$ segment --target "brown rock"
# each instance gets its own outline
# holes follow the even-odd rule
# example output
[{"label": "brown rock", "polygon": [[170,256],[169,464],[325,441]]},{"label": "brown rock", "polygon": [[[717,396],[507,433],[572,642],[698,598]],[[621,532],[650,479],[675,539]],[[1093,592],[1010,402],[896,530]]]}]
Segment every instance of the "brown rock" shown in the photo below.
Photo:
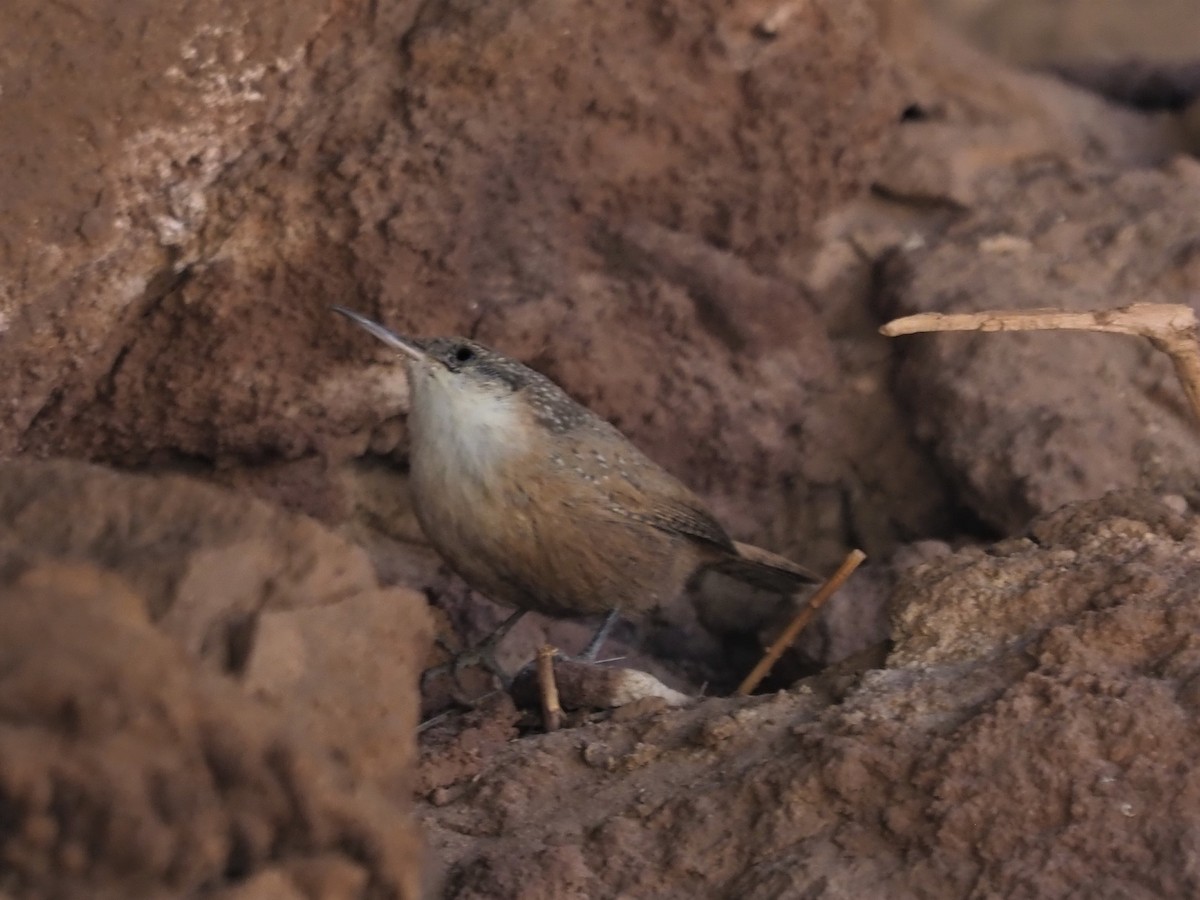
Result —
[{"label": "brown rock", "polygon": [[[216,188],[234,170],[278,165],[280,146],[264,139],[263,124],[290,122],[305,77],[302,64],[305,49],[331,20],[338,3],[317,0],[247,14],[235,1],[203,0],[167,17],[151,2],[104,3],[83,9],[16,0],[0,13],[0,81],[5,89],[0,114],[0,204],[7,212],[0,236],[0,336],[4,349],[0,380],[8,387],[0,424],[0,453],[11,454],[28,432],[54,420],[70,419],[113,388],[125,368],[124,356],[146,319],[201,258],[212,258],[222,241],[216,234],[201,236],[209,223],[238,217]],[[154,428],[150,417],[134,427]]]},{"label": "brown rock", "polygon": [[293,726],[315,741],[336,749],[352,770],[403,792],[407,784],[417,710],[413,690],[430,638],[424,599],[412,591],[379,589],[366,554],[307,519],[182,477],[152,478],[128,476],[77,463],[0,463],[0,549],[0,561],[43,558],[81,560],[116,572],[150,601],[150,614],[156,625],[211,670],[235,675],[249,692],[272,702]]},{"label": "brown rock", "polygon": [[251,654],[241,683],[249,692],[288,712],[290,723],[316,741],[337,748],[355,773],[384,786],[400,798],[413,786],[409,769],[414,721],[412,702],[416,674],[420,669],[429,632],[424,600],[413,592],[399,589],[364,593],[328,606],[292,611],[264,612],[259,619]]},{"label": "brown rock", "polygon": [[[246,29],[242,4],[212,0],[196,16],[155,26],[155,53],[129,54],[144,23],[134,12],[111,17],[112,51],[75,41],[57,19],[46,32],[22,27],[36,12],[19,4],[3,14],[31,46],[67,42],[60,56],[28,51],[50,68],[96,55],[96,105],[71,108],[79,131],[108,129],[86,191],[9,168],[29,209],[61,205],[67,225],[32,243],[11,235],[12,271],[30,268],[22,248],[36,246],[74,293],[51,305],[40,269],[11,291],[11,326],[1,336],[0,382],[15,384],[12,403],[0,411],[0,452],[20,449],[121,462],[219,460],[223,465],[280,464],[319,452],[339,461],[368,452],[389,456],[403,440],[404,385],[394,372],[365,362],[376,349],[330,318],[330,302],[350,303],[416,333],[470,332],[548,370],[716,503],[738,534],[793,553],[839,516],[837,480],[854,477],[821,445],[811,386],[833,377],[823,332],[796,283],[772,275],[781,254],[812,238],[818,217],[865,186],[899,104],[866,4],[828,0],[787,6],[682,2],[624,10],[586,0],[474,6],[312,2]],[[275,493],[337,522],[348,506],[326,483],[336,468],[289,471],[302,487],[274,486]],[[105,79],[123,80],[132,55],[157,91],[125,96],[137,117],[116,117]],[[58,120],[47,111],[40,145],[10,152],[18,160],[65,154]],[[68,223],[90,209],[99,194],[108,204],[82,231],[116,235],[96,251]],[[72,310],[73,297],[110,298],[81,319]],[[152,161],[137,151],[142,134],[157,135]],[[813,508],[794,527],[783,524],[786,511]],[[843,549],[836,537],[816,552],[834,559]]]},{"label": "brown rock", "polygon": [[885,42],[896,61],[901,86],[908,103],[900,126],[891,140],[875,185],[880,192],[925,206],[971,207],[988,194],[990,177],[1030,160],[1086,161],[1124,166],[1147,166],[1162,163],[1184,147],[1177,123],[1167,117],[1146,115],[1112,104],[1086,90],[1073,87],[1052,76],[1021,71],[983,53],[925,14],[919,0],[877,0]]},{"label": "brown rock", "polygon": [[294,737],[276,714],[249,699],[225,678],[198,670],[177,645],[134,609],[132,592],[110,573],[78,563],[66,569],[46,563],[0,585],[0,660],[0,793],[6,813],[0,828],[0,853],[8,887],[22,897],[192,895],[245,881],[244,887],[223,896],[253,897],[288,896],[282,876],[262,868],[328,854],[376,895],[418,896],[418,846],[401,810],[375,793],[350,786],[316,746]]},{"label": "brown rock", "polygon": [[[74,462],[6,462],[0,469],[0,594],[10,599],[0,651],[16,660],[1,691],[0,750],[19,812],[11,834],[0,835],[7,858],[28,883],[52,894],[56,884],[112,884],[116,897],[151,889],[178,892],[255,875],[238,896],[269,896],[275,883],[294,883],[308,896],[357,896],[396,890],[415,897],[419,844],[406,816],[417,711],[416,674],[425,656],[430,626],[423,598],[411,591],[379,589],[366,555],[310,520],[182,477],[153,478],[124,475]],[[44,734],[17,725],[38,721]]]},{"label": "brown rock", "polygon": [[1064,61],[1127,59],[1132,56],[1157,60],[1194,60],[1200,36],[1200,25],[1188,0],[1112,0],[1100,6],[1084,0],[1065,0],[1051,5],[1031,0],[929,0],[929,5],[969,35],[978,44],[1007,59],[1027,65]]},{"label": "brown rock", "polygon": [[[1009,534],[1021,529],[1031,516],[1120,488],[1140,487],[1192,497],[1200,474],[1200,444],[1169,360],[1141,339],[1053,331],[1049,333],[920,335],[896,341],[904,360],[899,388],[912,410],[918,435],[931,444],[965,501],[982,520]],[[930,247],[898,253],[887,269],[889,316],[922,311],[957,312],[1004,308],[1104,309],[1136,302],[1182,302],[1200,288],[1200,263],[1193,237],[1200,224],[1200,182],[1184,168],[1166,171],[1065,173],[1056,167],[1019,169],[992,201],[964,216]]]}]

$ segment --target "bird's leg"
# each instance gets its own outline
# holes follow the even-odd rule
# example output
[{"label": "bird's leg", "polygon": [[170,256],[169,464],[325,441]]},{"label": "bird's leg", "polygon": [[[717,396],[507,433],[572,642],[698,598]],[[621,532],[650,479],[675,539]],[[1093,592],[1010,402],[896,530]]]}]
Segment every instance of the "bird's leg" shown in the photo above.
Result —
[{"label": "bird's leg", "polygon": [[558,657],[570,662],[589,664],[595,663],[598,655],[619,617],[619,611],[613,610],[607,614],[605,619],[589,641],[582,652],[577,655],[571,655],[559,652]]},{"label": "bird's leg", "polygon": [[[582,653],[578,655],[570,655],[559,652],[556,653],[557,658],[570,662],[589,664],[595,664],[597,656],[615,623],[619,618],[618,610],[612,610],[607,615],[604,621],[589,641]],[[518,672],[514,680],[520,677],[528,670],[536,666],[536,658],[526,663]]]},{"label": "bird's leg", "polygon": [[483,641],[476,646],[457,653],[449,663],[433,667],[424,671],[421,677],[422,688],[433,677],[448,672],[452,673],[456,680],[459,673],[462,669],[474,664],[478,664],[495,676],[507,687],[510,680],[500,667],[495,658],[495,649],[525,614],[526,610],[518,609],[513,612]]},{"label": "bird's leg", "polygon": [[577,659],[587,662],[594,662],[613,627],[619,617],[618,611],[614,608],[606,617],[604,621],[586,646],[583,652]]}]

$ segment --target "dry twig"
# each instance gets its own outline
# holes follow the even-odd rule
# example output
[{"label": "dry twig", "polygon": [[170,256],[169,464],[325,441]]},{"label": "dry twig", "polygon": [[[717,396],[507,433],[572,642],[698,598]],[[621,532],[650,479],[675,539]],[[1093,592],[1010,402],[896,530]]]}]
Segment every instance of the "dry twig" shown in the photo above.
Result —
[{"label": "dry twig", "polygon": [[544,726],[547,732],[554,732],[561,726],[562,714],[554,669],[554,658],[557,651],[553,646],[546,644],[539,649],[537,657],[537,672]]},{"label": "dry twig", "polygon": [[849,554],[835,573],[829,578],[796,615],[781,635],[776,639],[760,661],[738,687],[736,694],[740,696],[749,695],[769,672],[788,647],[792,644],[820,607],[837,592],[858,566],[866,559],[866,555],[860,550],[855,549]]},{"label": "dry twig", "polygon": [[1115,309],[1084,312],[1068,312],[1050,309],[1019,311],[988,311],[960,314],[923,313],[894,320],[881,327],[881,333],[891,337],[931,331],[983,331],[1081,330],[1144,336],[1158,349],[1169,354],[1196,418],[1200,423],[1200,328],[1192,307],[1180,304],[1141,303]]}]

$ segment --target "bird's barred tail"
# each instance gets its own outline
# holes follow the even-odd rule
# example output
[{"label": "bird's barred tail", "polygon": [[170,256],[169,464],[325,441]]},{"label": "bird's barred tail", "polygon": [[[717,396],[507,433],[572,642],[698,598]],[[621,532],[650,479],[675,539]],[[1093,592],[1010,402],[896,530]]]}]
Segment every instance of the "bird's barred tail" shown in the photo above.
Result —
[{"label": "bird's barred tail", "polygon": [[752,587],[784,594],[790,594],[821,580],[818,576],[801,566],[779,555],[752,545],[734,542],[736,556],[731,554],[714,563],[710,568]]}]

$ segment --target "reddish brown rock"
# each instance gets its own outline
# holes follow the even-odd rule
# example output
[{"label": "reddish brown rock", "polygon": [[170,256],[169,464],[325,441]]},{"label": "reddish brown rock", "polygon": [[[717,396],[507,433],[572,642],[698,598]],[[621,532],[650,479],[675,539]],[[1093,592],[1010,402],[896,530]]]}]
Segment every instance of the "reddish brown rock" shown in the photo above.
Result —
[{"label": "reddish brown rock", "polygon": [[[854,473],[823,440],[822,386],[836,379],[823,330],[798,286],[772,274],[781,253],[811,239],[817,218],[867,184],[884,135],[901,108],[866,5],[823,0],[780,11],[766,4],[675,3],[618,10],[586,0],[518,6],[311,4],[249,27],[240,4],[211,2],[197,17],[158,25],[156,54],[137,56],[140,81],[154,88],[125,98],[138,117],[120,120],[104,102],[93,113],[111,133],[86,191],[11,169],[28,206],[53,202],[80,217],[98,194],[112,198],[92,217],[116,237],[95,251],[68,225],[31,243],[8,239],[17,270],[37,245],[79,296],[105,301],[81,319],[67,300],[50,305],[36,276],[11,287],[0,380],[22,375],[0,425],[0,452],[66,453],[117,462],[219,460],[224,468],[324,454],[335,460],[404,448],[394,420],[406,407],[402,378],[363,364],[376,349],[327,313],[330,302],[358,306],[399,328],[424,333],[469,332],[543,368],[620,425],[660,461],[713,499],[738,535],[794,552],[842,523],[835,498]],[[67,43],[64,65],[95,53],[100,75],[123,73],[140,18],[132,12],[111,22],[114,50]],[[290,470],[305,487],[286,491],[294,500],[337,521],[347,504],[328,490],[329,469]],[[47,110],[38,146],[61,156],[59,121]],[[153,161],[137,154],[134,137],[157,134]],[[72,113],[82,131],[100,127],[83,106]],[[16,34],[32,10],[6,10]],[[815,555],[836,557],[844,540],[835,536]],[[24,40],[54,41],[58,22]]]},{"label": "reddish brown rock", "polygon": [[[933,447],[963,499],[983,521],[1008,534],[1021,529],[1032,515],[1120,488],[1141,487],[1194,498],[1200,470],[1200,443],[1169,359],[1144,340],[1104,334],[1054,333],[921,335],[897,340],[897,352],[904,360],[897,389],[911,408],[917,434]],[[1137,302],[1185,302],[1200,289],[1200,260],[1193,237],[1200,226],[1200,166],[1182,163],[1165,171],[1068,171],[1037,166],[1018,169],[987,202],[961,218],[930,246],[897,253],[886,269],[887,316],[927,311],[958,312],[1005,308],[1105,309]]]},{"label": "reddish brown rock", "polygon": [[0,535],[17,559],[77,559],[117,572],[147,600],[154,623],[208,670],[233,675],[251,693],[271,701],[297,729],[337,750],[355,772],[402,790],[407,784],[415,710],[413,687],[430,639],[425,599],[410,590],[379,588],[367,555],[309,519],[181,477],[152,478],[128,476],[77,463],[0,463]]},{"label": "reddish brown rock", "polygon": [[1068,0],[1050,5],[1028,0],[930,0],[928,6],[996,55],[1027,66],[1066,61],[1109,61],[1138,57],[1158,61],[1194,60],[1200,36],[1200,25],[1188,0],[1112,0],[1098,7],[1087,0]]},{"label": "reddish brown rock", "polygon": [[[199,671],[173,641],[152,625],[140,597],[109,572],[86,565],[46,564],[26,570],[0,587],[0,659],[0,799],[6,811],[0,830],[0,864],[7,889],[22,897],[204,895],[256,898],[291,896],[419,896],[419,847],[400,807],[377,792],[350,785],[317,744],[297,737],[278,714],[249,699],[224,677]],[[312,884],[343,887],[312,894]]]},{"label": "reddish brown rock", "polygon": [[16,813],[0,831],[2,858],[33,896],[60,896],[87,886],[119,896],[150,892],[186,893],[255,878],[239,888],[245,896],[268,896],[281,879],[314,896],[417,896],[421,847],[407,816],[417,711],[416,674],[425,657],[430,628],[423,598],[410,591],[379,588],[365,554],[310,520],[182,477],[151,478],[123,475],[79,463],[0,463],[0,619],[0,656],[7,658],[0,714],[0,800]]},{"label": "reddish brown rock", "polygon": [[[313,0],[271,10],[242,8],[225,0],[204,0],[168,15],[151,2],[56,6],[18,0],[5,5],[0,30],[0,80],[4,96],[0,117],[0,204],[7,211],[0,235],[0,336],[4,350],[0,378],[7,387],[0,423],[0,453],[9,454],[21,446],[63,443],[30,440],[45,429],[62,434],[61,424],[114,391],[132,343],[158,305],[183,283],[199,260],[213,257],[222,241],[216,234],[201,238],[206,225],[239,217],[218,188],[235,170],[277,164],[280,155],[267,147],[265,126],[293,121],[304,75],[305,48],[335,18],[333,1]],[[154,423],[145,404],[140,428],[151,429]]]},{"label": "reddish brown rock", "polygon": [[1108,102],[1091,92],[1065,84],[1054,76],[1018,70],[984,54],[925,14],[919,0],[881,0],[875,3],[882,20],[886,44],[897,63],[900,85],[908,101],[901,123],[889,144],[875,187],[886,195],[931,208],[969,208],[987,193],[989,179],[1024,161],[1053,159],[1067,163],[1085,160],[1096,165],[1147,166],[1161,163],[1187,146],[1177,122],[1171,117],[1146,115]]}]

